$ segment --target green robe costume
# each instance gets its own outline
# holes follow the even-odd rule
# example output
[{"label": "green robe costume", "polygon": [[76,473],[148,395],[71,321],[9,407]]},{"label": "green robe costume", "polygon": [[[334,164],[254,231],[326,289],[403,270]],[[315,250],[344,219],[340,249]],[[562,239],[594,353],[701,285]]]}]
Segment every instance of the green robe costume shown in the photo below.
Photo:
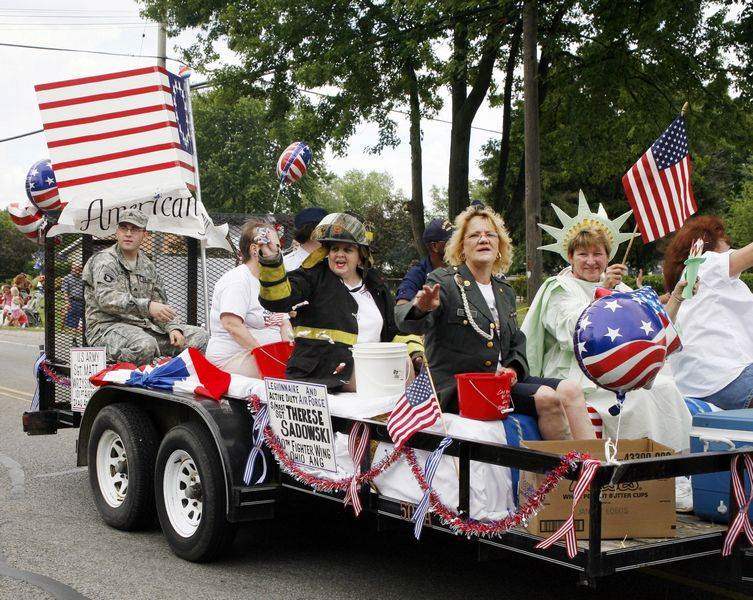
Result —
[{"label": "green robe costume", "polygon": [[[546,280],[535,296],[521,328],[527,339],[526,348],[530,374],[534,376],[569,379],[580,384],[583,388],[587,403],[600,414],[604,428],[603,437],[617,438],[618,418],[609,414],[609,408],[617,402],[614,392],[600,388],[584,375],[576,360],[572,342],[576,323],[582,312],[593,300],[595,290],[598,284],[576,279],[569,266],[559,274]],[[634,439],[647,437],[678,450],[688,448],[691,416],[666,364],[655,380],[651,389],[640,389],[629,392],[623,405],[619,435],[619,439]],[[621,286],[618,291],[630,291],[626,286]]]}]

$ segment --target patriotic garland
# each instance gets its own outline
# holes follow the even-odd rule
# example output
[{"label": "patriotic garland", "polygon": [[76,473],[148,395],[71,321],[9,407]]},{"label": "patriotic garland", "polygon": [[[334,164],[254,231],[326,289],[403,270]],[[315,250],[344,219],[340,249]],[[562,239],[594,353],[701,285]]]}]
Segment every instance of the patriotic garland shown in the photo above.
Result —
[{"label": "patriotic garland", "polygon": [[[395,450],[374,465],[368,470],[357,475],[338,479],[333,479],[318,477],[302,469],[289,457],[279,439],[274,433],[270,426],[266,426],[263,431],[265,442],[283,470],[298,481],[307,485],[318,491],[327,492],[341,491],[346,493],[354,479],[357,486],[370,483],[394,464],[402,454],[400,450]],[[256,413],[261,409],[261,402],[258,396],[253,395],[249,398]]]},{"label": "patriotic garland", "polygon": [[40,368],[47,378],[55,383],[64,387],[71,387],[71,383],[69,378],[65,376],[60,375],[53,370],[50,363],[46,360],[40,364]]},{"label": "patriotic garland", "polygon": [[468,537],[491,537],[500,536],[521,525],[525,526],[530,519],[541,509],[545,497],[568,473],[577,467],[578,462],[590,458],[588,454],[572,451],[564,456],[560,465],[548,472],[544,481],[535,492],[529,495],[525,504],[519,506],[518,510],[502,519],[482,521],[462,517],[459,513],[446,506],[435,491],[431,489],[419,465],[414,452],[412,448],[404,448],[403,452],[417,482],[424,492],[429,492],[429,498],[432,511],[437,515],[442,523],[447,526],[456,534]]},{"label": "patriotic garland", "polygon": [[[541,508],[546,495],[570,472],[576,469],[579,462],[590,458],[589,454],[572,451],[566,454],[559,465],[547,473],[546,477],[538,489],[527,497],[527,502],[519,507],[517,511],[502,519],[487,521],[479,521],[464,517],[444,504],[437,493],[432,488],[418,462],[413,449],[406,447],[395,450],[366,471],[356,475],[339,479],[319,477],[301,469],[286,452],[280,440],[273,432],[270,426],[266,426],[263,431],[265,442],[285,473],[318,491],[329,492],[337,491],[344,492],[348,491],[353,483],[360,485],[369,483],[404,456],[410,466],[412,474],[423,492],[428,494],[430,509],[456,534],[471,537],[489,537],[500,536],[521,525],[525,525]],[[256,413],[261,409],[261,401],[258,396],[252,395],[249,399]]]}]

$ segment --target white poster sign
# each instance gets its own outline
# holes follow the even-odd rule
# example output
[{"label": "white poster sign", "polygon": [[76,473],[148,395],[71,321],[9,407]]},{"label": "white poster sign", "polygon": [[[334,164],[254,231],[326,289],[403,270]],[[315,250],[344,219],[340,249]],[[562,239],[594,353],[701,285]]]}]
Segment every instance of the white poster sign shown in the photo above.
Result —
[{"label": "white poster sign", "polygon": [[333,472],[337,471],[335,458],[334,437],[329,411],[326,386],[322,385],[278,379],[265,378],[265,383],[271,428],[280,440],[289,456],[299,465]]},{"label": "white poster sign", "polygon": [[83,412],[89,400],[96,389],[89,381],[90,377],[106,368],[106,349],[98,347],[85,347],[81,348],[71,348],[70,361],[71,403],[71,410],[75,412]]}]

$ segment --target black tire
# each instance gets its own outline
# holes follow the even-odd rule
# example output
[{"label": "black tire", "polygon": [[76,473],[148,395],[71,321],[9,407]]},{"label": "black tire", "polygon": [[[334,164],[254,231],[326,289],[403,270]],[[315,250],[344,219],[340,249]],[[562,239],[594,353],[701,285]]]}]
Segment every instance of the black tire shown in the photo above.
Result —
[{"label": "black tire", "polygon": [[[155,521],[155,509],[153,481],[154,466],[158,442],[158,433],[153,423],[144,411],[132,404],[112,404],[103,408],[94,420],[88,442],[88,468],[90,484],[96,506],[105,523],[117,529],[129,531],[153,526]],[[122,503],[114,507],[105,497],[99,482],[97,463],[97,449],[101,439],[110,437],[113,432],[122,442],[126,457],[124,466],[126,470],[127,486]]]},{"label": "black tire", "polygon": [[[208,431],[198,423],[188,422],[172,428],[163,439],[157,454],[154,485],[158,518],[164,534],[171,548],[176,555],[186,560],[194,562],[209,562],[231,546],[236,532],[236,526],[228,522],[226,516],[226,490],[222,465],[217,449]],[[188,454],[191,460],[187,462],[192,471],[195,466],[200,482],[200,492],[201,510],[198,525],[192,533],[179,533],[170,518],[164,491],[165,474],[170,458],[177,451],[182,451]],[[169,480],[169,485],[175,483]]]}]

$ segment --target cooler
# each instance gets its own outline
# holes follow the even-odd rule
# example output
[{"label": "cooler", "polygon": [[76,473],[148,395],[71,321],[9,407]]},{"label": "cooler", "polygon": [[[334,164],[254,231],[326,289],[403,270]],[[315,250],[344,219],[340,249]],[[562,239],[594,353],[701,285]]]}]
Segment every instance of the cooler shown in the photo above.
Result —
[{"label": "cooler", "polygon": [[[690,438],[690,453],[716,452],[749,446],[753,447],[753,409],[742,409],[707,413],[700,413],[693,416]],[[726,471],[692,476],[693,503],[695,514],[703,519],[718,523],[728,523],[731,508],[730,501],[730,472]],[[745,481],[746,489],[751,485],[746,475]],[[753,505],[749,513],[753,516]]]}]

